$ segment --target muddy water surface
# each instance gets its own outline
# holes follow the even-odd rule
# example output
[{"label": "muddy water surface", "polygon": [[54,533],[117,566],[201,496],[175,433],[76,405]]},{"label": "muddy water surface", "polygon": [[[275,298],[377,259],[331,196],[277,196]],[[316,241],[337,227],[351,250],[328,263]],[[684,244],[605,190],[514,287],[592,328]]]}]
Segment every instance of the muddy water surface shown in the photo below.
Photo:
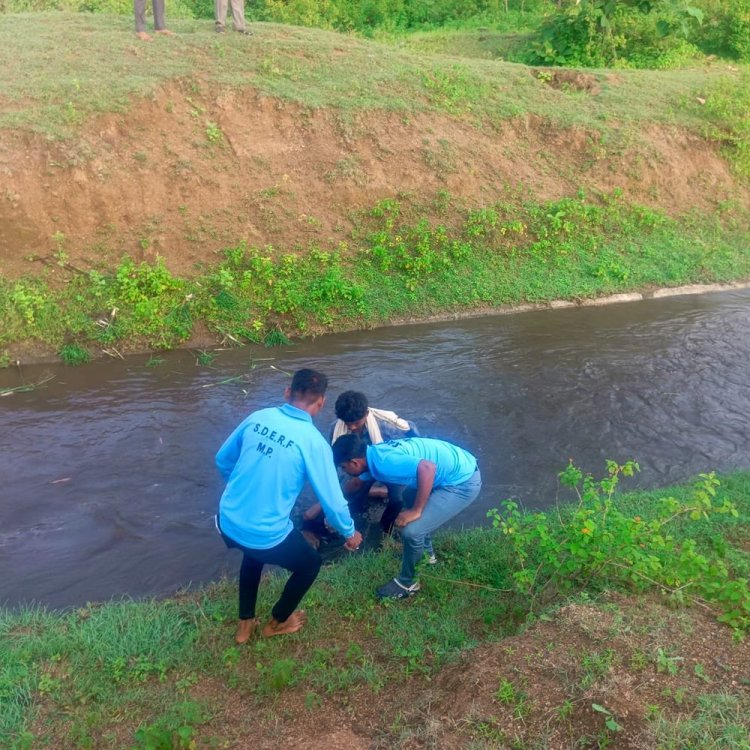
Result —
[{"label": "muddy water surface", "polygon": [[[394,410],[418,423],[423,433],[455,441],[478,455],[485,483],[481,498],[453,524],[483,524],[486,510],[508,496],[540,508],[556,501],[556,473],[569,459],[599,473],[606,458],[639,460],[643,470],[633,486],[650,487],[681,481],[700,471],[750,467],[750,290],[577,309],[549,310],[444,323],[418,325],[333,336],[278,349],[247,349],[221,353],[211,368],[197,367],[190,351],[167,355],[159,366],[146,366],[148,356],[97,362],[83,368],[25,368],[22,375],[31,382],[49,372],[56,376],[42,389],[0,398],[0,604],[38,601],[57,608],[119,596],[161,594],[237,571],[237,555],[226,551],[214,532],[212,518],[222,488],[213,464],[214,453],[228,433],[251,410],[279,402],[290,371],[307,365],[326,371],[331,381],[330,399],[318,426],[328,428],[336,395],[347,387],[366,391],[373,405]],[[18,370],[0,371],[0,390],[20,384]]]}]

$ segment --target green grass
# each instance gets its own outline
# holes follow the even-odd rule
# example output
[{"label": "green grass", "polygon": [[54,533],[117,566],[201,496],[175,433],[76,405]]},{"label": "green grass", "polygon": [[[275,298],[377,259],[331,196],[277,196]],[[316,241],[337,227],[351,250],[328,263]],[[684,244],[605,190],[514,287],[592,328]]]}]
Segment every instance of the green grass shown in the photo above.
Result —
[{"label": "green grass", "polygon": [[425,30],[413,30],[408,33],[376,34],[377,39],[391,44],[399,48],[419,53],[463,58],[517,62],[522,62],[529,42],[540,23],[540,16],[510,12],[483,23],[479,21],[448,24],[440,28]]},{"label": "green grass", "polygon": [[77,366],[85,364],[89,362],[91,358],[90,352],[76,344],[65,344],[57,354],[64,363],[73,366]]},{"label": "green grass", "polygon": [[[440,566],[422,570],[423,593],[408,603],[376,604],[372,591],[398,568],[398,548],[352,556],[325,569],[305,600],[309,623],[297,637],[253,641],[249,647],[236,647],[232,639],[236,613],[235,583],[217,583],[204,591],[163,601],[113,602],[56,614],[39,608],[0,612],[0,745],[11,747],[46,747],[185,747],[231,693],[238,692],[249,711],[270,709],[291,690],[302,694],[311,711],[330,697],[365,690],[377,695],[412,675],[433,676],[465,650],[515,634],[526,620],[528,600],[507,590],[512,588],[512,552],[506,538],[498,530],[483,528],[439,536]],[[738,517],[721,516],[676,529],[681,539],[695,538],[703,553],[728,561],[735,575],[746,575],[750,561],[750,473],[742,472],[723,477],[721,492],[737,505]],[[745,708],[734,695],[700,698],[695,713],[678,724],[663,716],[655,726],[663,747],[744,747],[722,743],[722,737],[739,737]],[[618,507],[648,520],[659,497],[688,495],[688,486],[618,496]],[[587,654],[582,662],[582,691],[617,662],[618,655],[605,648]],[[259,614],[265,618],[285,579],[265,578],[260,591]],[[212,685],[214,690],[193,695],[190,690],[197,684]],[[509,701],[509,686],[500,692]]]},{"label": "green grass", "polygon": [[52,286],[42,277],[11,282],[0,277],[0,351],[24,340],[54,348],[68,364],[82,364],[92,349],[172,348],[187,340],[197,323],[202,323],[220,339],[271,345],[324,330],[341,330],[384,323],[395,318],[454,310],[591,297],[646,288],[676,286],[689,283],[723,282],[750,277],[750,255],[747,251],[748,217],[741,211],[671,218],[660,212],[623,202],[618,193],[589,198],[582,194],[574,198],[538,203],[509,188],[501,202],[475,209],[442,194],[442,220],[422,218],[432,210],[429,202],[386,199],[360,214],[348,242],[333,248],[309,247],[300,251],[272,253],[242,244],[225,250],[221,262],[190,279],[174,277],[161,262],[137,264],[126,258],[115,270],[75,273],[67,284]]},{"label": "green grass", "polygon": [[616,79],[603,71],[593,71],[603,90],[595,97],[556,90],[537,80],[526,67],[507,63],[419,54],[327,31],[258,23],[252,41],[229,34],[217,40],[209,21],[178,20],[170,25],[179,35],[144,44],[134,38],[131,19],[121,16],[56,13],[0,15],[0,63],[5,73],[0,84],[0,128],[26,128],[54,137],[71,137],[93,113],[126,111],[133,97],[153,97],[167,82],[182,79],[188,83],[195,74],[213,86],[253,87],[265,93],[315,108],[382,109],[409,112],[442,111],[476,121],[496,122],[530,113],[562,126],[578,125],[602,131],[609,122],[621,126],[651,121],[698,128],[705,116],[694,100],[721,80],[736,81],[738,75],[719,65],[677,72],[618,71]]},{"label": "green grass", "polygon": [[[92,743],[119,723],[131,728],[150,725],[156,718],[179,712],[190,687],[199,679],[212,678],[244,691],[259,704],[296,686],[312,695],[324,696],[364,686],[376,692],[401,674],[431,672],[490,633],[500,638],[503,626],[490,624],[504,608],[493,595],[477,597],[471,589],[436,585],[433,600],[414,607],[375,608],[371,591],[391,575],[397,562],[392,553],[357,557],[326,570],[304,603],[313,613],[303,639],[291,645],[286,638],[257,642],[251,650],[235,648],[232,638],[236,595],[234,584],[215,585],[200,596],[165,602],[119,603],[88,607],[61,616],[36,609],[0,615],[0,645],[3,667],[0,673],[0,744],[22,741],[43,705],[43,727],[54,727],[47,739],[51,746],[85,726]],[[281,590],[282,579],[270,579],[262,585],[259,610],[266,613]],[[470,606],[475,614],[467,620],[463,613]]]},{"label": "green grass", "polygon": [[670,719],[659,716],[654,723],[653,731],[657,745],[660,750],[750,750],[750,736],[747,722],[750,709],[750,700],[746,696],[726,693],[698,696],[698,708],[689,718],[680,720]]}]

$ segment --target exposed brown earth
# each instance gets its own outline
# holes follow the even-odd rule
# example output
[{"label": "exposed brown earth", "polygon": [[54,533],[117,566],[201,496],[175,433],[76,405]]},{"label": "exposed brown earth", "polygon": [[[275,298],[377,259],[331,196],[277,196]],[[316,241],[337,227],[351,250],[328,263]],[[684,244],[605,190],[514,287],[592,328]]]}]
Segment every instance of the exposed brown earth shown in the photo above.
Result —
[{"label": "exposed brown earth", "polygon": [[[40,272],[40,259],[54,265],[55,253],[64,252],[71,267],[82,269],[112,267],[126,254],[140,261],[162,256],[172,272],[189,276],[199,264],[211,264],[216,252],[243,239],[253,245],[289,250],[315,242],[327,245],[348,239],[357,210],[370,208],[378,199],[400,195],[425,203],[443,189],[470,206],[498,201],[507,187],[521,187],[537,199],[553,199],[572,194],[580,188],[601,192],[621,188],[627,198],[677,214],[693,208],[710,209],[726,199],[750,203],[750,191],[738,184],[714,145],[684,131],[653,125],[603,145],[598,136],[579,129],[562,130],[532,116],[482,129],[452,117],[423,114],[409,117],[386,111],[350,114],[324,109],[313,110],[264,96],[253,90],[214,90],[193,80],[172,83],[148,100],[136,101],[128,113],[103,115],[89,122],[77,141],[49,141],[40,136],[6,131],[0,133],[0,272],[9,279]],[[550,85],[585,85],[586,81],[554,81]]]},{"label": "exposed brown earth", "polygon": [[[605,747],[626,750],[646,750],[657,747],[656,722],[661,711],[672,720],[690,717],[701,695],[726,693],[748,697],[750,682],[750,643],[733,641],[731,630],[717,623],[713,614],[697,609],[672,609],[656,599],[613,596],[605,604],[570,604],[546,621],[539,622],[522,634],[478,647],[431,679],[418,676],[406,678],[375,694],[364,688],[324,697],[322,705],[308,706],[303,692],[285,692],[272,707],[260,712],[251,705],[252,698],[212,681],[195,686],[194,697],[221,706],[213,720],[201,729],[206,739],[220,737],[224,748],[345,748],[349,750],[491,748],[548,748],[552,750]],[[606,715],[592,708],[593,704],[607,709],[621,729],[609,732],[605,726]]]}]

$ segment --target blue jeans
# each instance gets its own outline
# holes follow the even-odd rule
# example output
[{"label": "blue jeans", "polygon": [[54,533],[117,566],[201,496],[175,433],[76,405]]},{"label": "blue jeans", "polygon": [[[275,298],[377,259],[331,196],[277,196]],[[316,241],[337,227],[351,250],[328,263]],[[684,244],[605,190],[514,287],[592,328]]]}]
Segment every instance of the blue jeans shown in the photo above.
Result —
[{"label": "blue jeans", "polygon": [[459,485],[434,488],[430,495],[421,517],[401,528],[403,547],[402,566],[398,581],[407,587],[414,582],[416,565],[421,559],[425,551],[432,555],[432,533],[471,504],[477,497],[481,488],[481,476],[478,469],[468,480]]}]

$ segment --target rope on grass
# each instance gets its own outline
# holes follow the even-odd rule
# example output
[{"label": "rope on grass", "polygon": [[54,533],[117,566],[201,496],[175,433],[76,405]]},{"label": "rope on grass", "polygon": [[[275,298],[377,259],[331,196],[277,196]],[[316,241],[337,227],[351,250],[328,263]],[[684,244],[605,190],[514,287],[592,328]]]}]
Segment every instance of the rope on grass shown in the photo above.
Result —
[{"label": "rope on grass", "polygon": [[[617,562],[609,560],[604,563],[606,564],[623,569],[640,577],[672,595],[678,594],[683,590],[694,584],[694,582],[689,582],[677,588],[673,588],[629,567]],[[688,595],[687,599],[717,616],[716,610],[707,602],[703,598]]]},{"label": "rope on grass", "polygon": [[426,578],[430,578],[441,581],[456,584],[479,588],[497,592],[508,593],[512,593],[515,589],[501,589],[487,585],[474,583],[455,579],[451,579],[424,573],[421,573],[422,577]]}]

